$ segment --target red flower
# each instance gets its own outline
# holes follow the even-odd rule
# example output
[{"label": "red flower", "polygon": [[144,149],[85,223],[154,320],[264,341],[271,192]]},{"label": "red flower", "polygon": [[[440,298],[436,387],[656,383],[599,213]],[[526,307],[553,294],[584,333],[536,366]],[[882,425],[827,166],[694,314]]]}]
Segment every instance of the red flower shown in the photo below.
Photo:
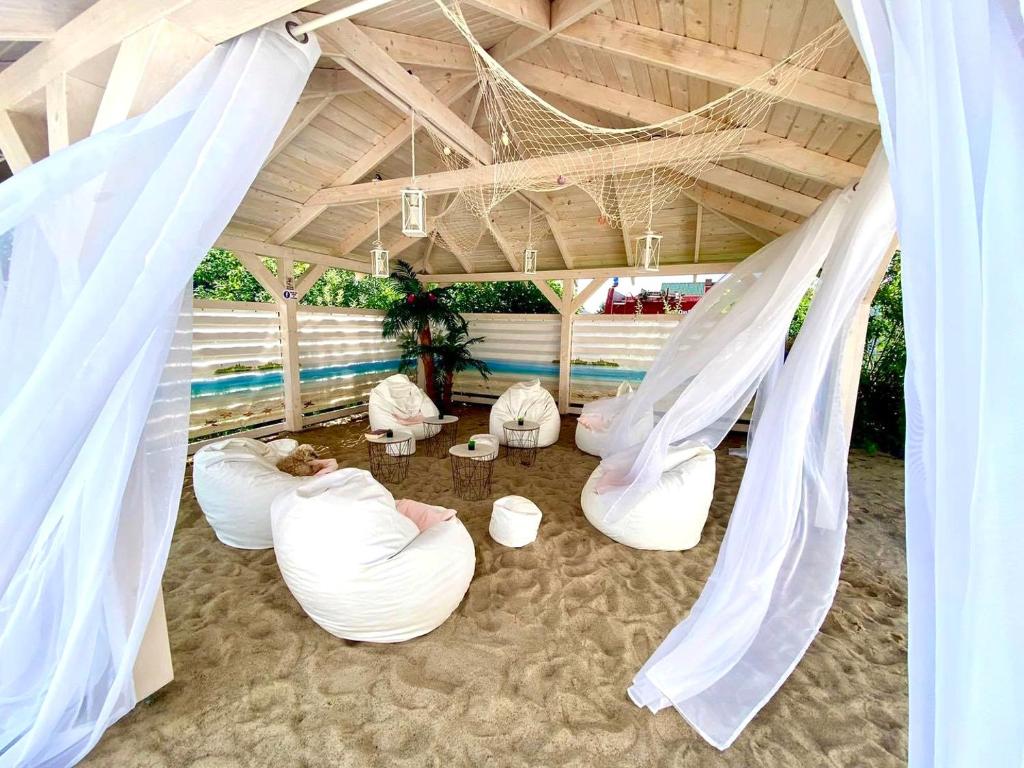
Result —
[{"label": "red flower", "polygon": [[414,303],[415,299],[415,295],[411,293],[407,294],[406,301],[410,304]]},{"label": "red flower", "polygon": [[432,292],[428,294],[430,301],[436,301],[436,297],[435,296]]}]

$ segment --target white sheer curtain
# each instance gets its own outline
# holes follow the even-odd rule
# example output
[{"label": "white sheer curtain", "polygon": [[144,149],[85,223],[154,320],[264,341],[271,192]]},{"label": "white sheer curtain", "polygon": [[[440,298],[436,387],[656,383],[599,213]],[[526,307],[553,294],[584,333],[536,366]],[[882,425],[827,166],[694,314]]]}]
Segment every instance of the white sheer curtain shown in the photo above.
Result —
[{"label": "white sheer curtain", "polygon": [[5,370],[0,378],[0,722],[0,766],[57,766],[75,764],[96,742],[106,727],[133,706],[132,666],[158,590],[173,527],[184,466],[188,401],[191,273],[230,218],[286,120],[320,52],[314,40],[304,46],[294,43],[280,22],[219,46],[148,113],[65,149],[0,185],[0,238],[10,249],[0,249],[0,352]]},{"label": "white sheer curtain", "polygon": [[1021,260],[1021,211],[1024,206],[1024,28],[1020,5],[1013,0],[939,3],[920,0],[843,0],[838,3],[862,50],[879,108],[884,146],[891,162],[902,249],[904,312],[908,350],[907,378],[906,504],[909,593],[910,761],[913,767],[1021,766],[1024,753],[1024,653],[1024,613],[1019,593],[1024,579],[1024,500],[1024,411],[1020,394],[1024,373],[1024,334],[1020,314],[1024,299],[1024,271]]},{"label": "white sheer curtain", "polygon": [[[827,255],[850,204],[851,189],[833,193],[801,227],[763,247],[717,284],[675,328],[632,398],[613,406],[618,409],[610,427],[598,491],[609,496],[606,518],[610,523],[620,519],[659,481],[671,446],[689,440],[716,447],[742,414],[766,374],[778,360],[794,312]],[[651,411],[660,417],[652,430],[638,429],[638,425],[649,424]]]},{"label": "white sheer curtain", "polygon": [[740,488],[713,573],[688,617],[670,633],[637,675],[629,692],[635,704],[656,711],[672,704],[712,745],[724,750],[790,674],[816,634],[834,598],[844,546],[847,506],[846,466],[849,440],[841,398],[843,352],[854,312],[890,251],[895,229],[895,216],[884,155],[877,153],[857,187],[826,260],[818,288],[801,331],[765,403]]}]

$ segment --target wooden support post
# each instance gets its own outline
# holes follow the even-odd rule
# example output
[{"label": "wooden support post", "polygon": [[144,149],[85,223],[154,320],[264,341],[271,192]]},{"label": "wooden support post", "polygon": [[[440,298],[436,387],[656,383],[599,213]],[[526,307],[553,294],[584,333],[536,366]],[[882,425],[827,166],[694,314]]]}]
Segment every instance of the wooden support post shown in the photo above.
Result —
[{"label": "wooden support post", "polygon": [[294,282],[294,262],[288,259],[281,259],[279,263],[279,274],[282,278],[282,290],[278,300],[281,336],[284,390],[285,420],[287,429],[292,432],[301,431],[303,427],[303,404],[301,392],[299,349],[299,333],[297,317],[298,298]]},{"label": "wooden support post", "polygon": [[700,248],[702,231],[703,205],[698,202],[696,212],[695,236],[694,247],[694,255],[693,259],[694,263],[698,263],[700,255]]},{"label": "wooden support post", "polygon": [[133,681],[136,699],[140,702],[173,680],[173,671],[162,588],[157,593],[156,600],[145,630],[133,668]]},{"label": "wooden support post", "polygon": [[563,290],[561,312],[561,325],[559,355],[558,407],[561,414],[568,413],[570,398],[570,378],[572,354],[573,306],[575,280],[566,278],[563,282]]},{"label": "wooden support post", "polygon": [[65,72],[52,80],[46,85],[45,92],[48,144],[50,155],[70,145],[70,134],[68,100],[68,77]]},{"label": "wooden support post", "polygon": [[298,338],[297,307],[299,290],[311,288],[311,283],[301,279],[296,283],[294,276],[294,261],[289,258],[278,258],[278,275],[274,275],[264,264],[256,253],[235,251],[236,257],[271,295],[278,307],[283,373],[284,403],[286,428],[293,432],[301,431],[304,425],[301,389]]}]

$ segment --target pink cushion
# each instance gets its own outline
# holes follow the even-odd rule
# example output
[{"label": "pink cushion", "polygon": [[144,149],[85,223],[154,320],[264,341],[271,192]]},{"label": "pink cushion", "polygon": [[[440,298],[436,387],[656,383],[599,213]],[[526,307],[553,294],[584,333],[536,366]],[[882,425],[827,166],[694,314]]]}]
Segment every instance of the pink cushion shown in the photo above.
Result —
[{"label": "pink cushion", "polygon": [[413,522],[418,528],[422,532],[441,522],[454,518],[457,514],[456,510],[431,505],[409,499],[401,499],[396,502],[398,512]]},{"label": "pink cushion", "polygon": [[412,416],[404,416],[393,411],[391,415],[398,423],[404,426],[411,426],[423,423],[425,417],[421,414],[417,414]]}]

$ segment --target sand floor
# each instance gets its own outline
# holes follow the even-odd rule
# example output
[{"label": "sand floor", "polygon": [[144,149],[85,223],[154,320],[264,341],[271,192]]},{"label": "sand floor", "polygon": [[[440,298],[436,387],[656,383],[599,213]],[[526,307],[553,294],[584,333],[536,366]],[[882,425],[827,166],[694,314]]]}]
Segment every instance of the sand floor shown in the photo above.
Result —
[{"label": "sand floor", "polygon": [[[449,464],[417,455],[407,479],[391,492],[457,508],[477,547],[476,575],[465,600],[446,623],[427,636],[400,645],[378,646],[338,640],[306,618],[280,578],[273,551],[241,551],[220,544],[203,518],[187,478],[164,584],[176,680],[112,727],[84,764],[92,766],[275,766],[745,766],[893,766],[905,764],[907,747],[906,592],[902,521],[903,463],[854,451],[850,462],[851,520],[839,594],[822,631],[786,684],[725,754],[708,747],[671,709],[654,716],[631,705],[624,692],[635,672],[668,631],[685,615],[713,566],[744,465],[720,449],[715,501],[700,545],[685,553],[639,552],[614,543],[590,527],[579,508],[579,492],[597,461],[574,448],[575,419],[566,418],[559,444],[542,452],[531,470],[496,464],[493,498],[515,492],[536,500],[545,514],[537,542],[520,550],[503,548],[487,536],[490,501],[467,503],[452,496]],[[306,442],[342,445],[366,426],[327,427],[302,434]],[[486,410],[463,411],[461,435],[486,430]],[[342,465],[367,467],[364,445],[336,450]]]}]

